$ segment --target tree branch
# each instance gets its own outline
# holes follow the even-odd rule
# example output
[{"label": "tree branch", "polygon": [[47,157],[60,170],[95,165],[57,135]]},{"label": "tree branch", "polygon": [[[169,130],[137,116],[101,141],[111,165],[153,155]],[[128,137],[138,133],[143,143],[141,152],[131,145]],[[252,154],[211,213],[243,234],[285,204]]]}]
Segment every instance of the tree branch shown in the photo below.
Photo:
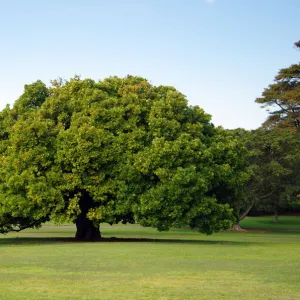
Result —
[{"label": "tree branch", "polygon": [[252,208],[255,202],[255,200],[253,200],[249,207],[248,207],[244,213],[240,216],[239,217],[239,221],[243,220],[248,214]]},{"label": "tree branch", "polygon": [[278,105],[284,112],[288,112],[288,109],[283,108],[282,105],[277,102],[277,99],[274,100],[276,101],[274,101],[276,105]]},{"label": "tree branch", "polygon": [[[28,228],[30,228],[39,224],[47,220],[44,219],[46,218],[42,218],[38,220],[36,220],[28,224],[23,226],[19,225],[10,224],[9,222],[4,224],[0,224],[0,228],[0,233],[13,232],[19,232]],[[8,230],[1,230],[2,227],[7,227]],[[15,229],[14,226],[19,227],[19,229]]]},{"label": "tree branch", "polygon": [[274,190],[269,193],[265,195],[261,196],[258,197],[261,199],[262,199],[267,197],[271,195],[274,191]]}]

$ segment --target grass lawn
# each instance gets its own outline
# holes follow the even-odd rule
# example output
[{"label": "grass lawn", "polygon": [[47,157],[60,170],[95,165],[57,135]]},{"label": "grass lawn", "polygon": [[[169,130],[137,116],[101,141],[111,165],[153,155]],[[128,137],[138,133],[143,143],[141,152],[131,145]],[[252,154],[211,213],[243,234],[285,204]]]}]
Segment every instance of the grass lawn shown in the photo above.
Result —
[{"label": "grass lawn", "polygon": [[274,223],[273,218],[274,220],[273,216],[267,216],[263,217],[248,217],[241,221],[241,226],[242,228],[255,229],[266,229],[278,231],[283,230],[300,230],[300,216],[279,216],[279,221],[278,223]]},{"label": "grass lawn", "polygon": [[[109,242],[81,243],[53,239],[53,237],[74,237],[75,228],[71,226],[56,227],[49,225],[37,230],[28,230],[21,233],[12,233],[0,237],[0,300],[67,299],[104,299],[133,299],[249,299],[300,299],[300,232],[245,232],[241,233],[223,232],[208,237],[191,230],[173,230],[164,234],[150,228],[110,226],[102,228],[103,237],[137,238],[131,242],[117,240]],[[140,238],[148,239],[143,241],[137,240]]]}]

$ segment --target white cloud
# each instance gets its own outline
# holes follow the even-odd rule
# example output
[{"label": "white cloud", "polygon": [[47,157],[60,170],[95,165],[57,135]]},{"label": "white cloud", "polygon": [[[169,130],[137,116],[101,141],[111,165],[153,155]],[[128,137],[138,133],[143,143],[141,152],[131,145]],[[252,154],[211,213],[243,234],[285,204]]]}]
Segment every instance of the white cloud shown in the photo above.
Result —
[{"label": "white cloud", "polygon": [[215,3],[217,1],[215,0],[205,0],[205,2],[210,3]]}]

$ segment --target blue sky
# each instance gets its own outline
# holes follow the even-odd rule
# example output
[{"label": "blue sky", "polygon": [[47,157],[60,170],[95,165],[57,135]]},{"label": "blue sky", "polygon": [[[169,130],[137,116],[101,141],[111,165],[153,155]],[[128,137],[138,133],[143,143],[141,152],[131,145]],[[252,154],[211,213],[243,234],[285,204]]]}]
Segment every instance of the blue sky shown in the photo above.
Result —
[{"label": "blue sky", "polygon": [[258,128],[268,114],[253,101],[272,81],[279,69],[299,61],[299,52],[293,48],[293,43],[300,39],[300,0],[126,0],[71,0],[25,0],[0,0],[0,110],[8,103],[12,104],[22,92],[24,84],[40,79],[49,84],[50,80],[59,77],[68,79],[76,74],[98,80],[112,75],[123,76],[130,74],[145,77],[155,85],[172,85],[186,95],[191,105],[198,105],[211,115],[214,123],[229,128],[242,127],[248,129]]}]

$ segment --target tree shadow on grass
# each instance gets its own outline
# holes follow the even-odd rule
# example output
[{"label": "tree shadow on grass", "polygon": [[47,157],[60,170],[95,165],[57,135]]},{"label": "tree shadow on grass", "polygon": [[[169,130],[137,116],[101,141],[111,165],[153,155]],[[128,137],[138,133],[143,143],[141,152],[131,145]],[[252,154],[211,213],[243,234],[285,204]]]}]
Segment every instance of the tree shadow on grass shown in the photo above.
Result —
[{"label": "tree shadow on grass", "polygon": [[46,245],[53,244],[76,243],[147,243],[170,244],[182,244],[205,245],[235,245],[244,246],[256,244],[256,242],[233,241],[229,241],[209,240],[211,241],[203,240],[174,239],[141,238],[122,238],[108,237],[104,237],[100,240],[88,241],[79,241],[72,237],[48,237],[50,238],[42,237],[15,237],[11,238],[0,238],[0,246],[29,245]]}]

